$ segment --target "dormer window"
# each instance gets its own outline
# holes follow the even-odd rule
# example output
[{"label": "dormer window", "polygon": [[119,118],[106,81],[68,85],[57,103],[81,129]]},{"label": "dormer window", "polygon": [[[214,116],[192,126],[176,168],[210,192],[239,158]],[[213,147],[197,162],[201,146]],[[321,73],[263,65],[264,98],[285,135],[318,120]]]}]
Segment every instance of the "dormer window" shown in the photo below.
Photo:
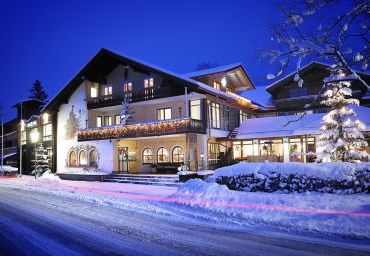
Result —
[{"label": "dormer window", "polygon": [[213,87],[218,90],[221,90],[221,83],[216,81],[213,82]]},{"label": "dormer window", "polygon": [[104,87],[104,91],[102,92],[104,92],[104,96],[112,95],[112,86],[110,85],[108,85]]}]

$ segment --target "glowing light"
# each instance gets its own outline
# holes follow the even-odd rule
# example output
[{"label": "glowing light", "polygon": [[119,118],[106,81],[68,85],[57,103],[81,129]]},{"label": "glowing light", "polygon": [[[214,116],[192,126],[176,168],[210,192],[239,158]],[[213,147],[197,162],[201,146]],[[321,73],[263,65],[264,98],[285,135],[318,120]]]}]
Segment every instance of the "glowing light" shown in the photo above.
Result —
[{"label": "glowing light", "polygon": [[223,87],[226,87],[227,83],[226,79],[224,76],[221,80],[221,83]]},{"label": "glowing light", "polygon": [[38,131],[33,131],[30,135],[31,142],[33,143],[37,143],[39,140],[40,135]]}]

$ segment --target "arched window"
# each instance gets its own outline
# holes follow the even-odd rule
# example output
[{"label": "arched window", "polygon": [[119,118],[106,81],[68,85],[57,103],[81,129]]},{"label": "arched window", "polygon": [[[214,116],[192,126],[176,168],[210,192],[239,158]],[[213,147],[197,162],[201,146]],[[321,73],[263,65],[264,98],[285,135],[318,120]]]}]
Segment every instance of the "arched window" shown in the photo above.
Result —
[{"label": "arched window", "polygon": [[71,151],[69,154],[68,158],[68,162],[69,166],[77,166],[77,156],[75,151]]},{"label": "arched window", "polygon": [[79,166],[86,166],[87,164],[87,157],[86,152],[87,151],[83,150],[79,153]]},{"label": "arched window", "polygon": [[157,162],[160,163],[165,163],[169,162],[169,155],[167,149],[163,147],[162,147],[158,149],[157,154]]},{"label": "arched window", "polygon": [[98,164],[98,159],[96,150],[92,149],[89,154],[89,158],[90,166],[97,166]]},{"label": "arched window", "polygon": [[143,150],[142,159],[142,163],[145,164],[153,163],[153,153],[151,149],[150,148],[146,148]]},{"label": "arched window", "polygon": [[183,149],[179,146],[177,146],[173,149],[172,154],[172,161],[177,163],[184,162],[184,154]]}]

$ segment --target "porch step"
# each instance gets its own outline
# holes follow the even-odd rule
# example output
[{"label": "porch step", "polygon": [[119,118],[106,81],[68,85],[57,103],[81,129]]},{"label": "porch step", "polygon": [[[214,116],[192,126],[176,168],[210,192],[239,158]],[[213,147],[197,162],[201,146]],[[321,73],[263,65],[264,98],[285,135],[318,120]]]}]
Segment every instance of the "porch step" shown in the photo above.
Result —
[{"label": "porch step", "polygon": [[176,187],[180,184],[178,175],[145,175],[125,174],[116,174],[110,176],[103,181],[107,182],[126,183],[133,184],[150,185],[167,186]]}]

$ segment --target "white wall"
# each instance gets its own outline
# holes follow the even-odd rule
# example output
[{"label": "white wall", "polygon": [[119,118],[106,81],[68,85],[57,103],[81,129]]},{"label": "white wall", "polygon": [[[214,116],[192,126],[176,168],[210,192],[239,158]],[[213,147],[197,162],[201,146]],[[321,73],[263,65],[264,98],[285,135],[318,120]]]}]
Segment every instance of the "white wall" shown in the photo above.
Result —
[{"label": "white wall", "polygon": [[61,104],[58,114],[57,141],[57,172],[67,172],[71,170],[67,167],[68,159],[68,154],[69,150],[73,147],[84,145],[89,145],[93,146],[97,149],[98,153],[98,170],[109,173],[113,171],[113,151],[114,153],[113,143],[106,140],[102,141],[80,142],[77,141],[77,134],[72,138],[66,138],[66,125],[73,105],[74,112],[80,119],[80,128],[85,128],[85,121],[87,117],[88,110],[87,112],[85,89],[85,83],[83,82],[70,97],[67,104]]}]

